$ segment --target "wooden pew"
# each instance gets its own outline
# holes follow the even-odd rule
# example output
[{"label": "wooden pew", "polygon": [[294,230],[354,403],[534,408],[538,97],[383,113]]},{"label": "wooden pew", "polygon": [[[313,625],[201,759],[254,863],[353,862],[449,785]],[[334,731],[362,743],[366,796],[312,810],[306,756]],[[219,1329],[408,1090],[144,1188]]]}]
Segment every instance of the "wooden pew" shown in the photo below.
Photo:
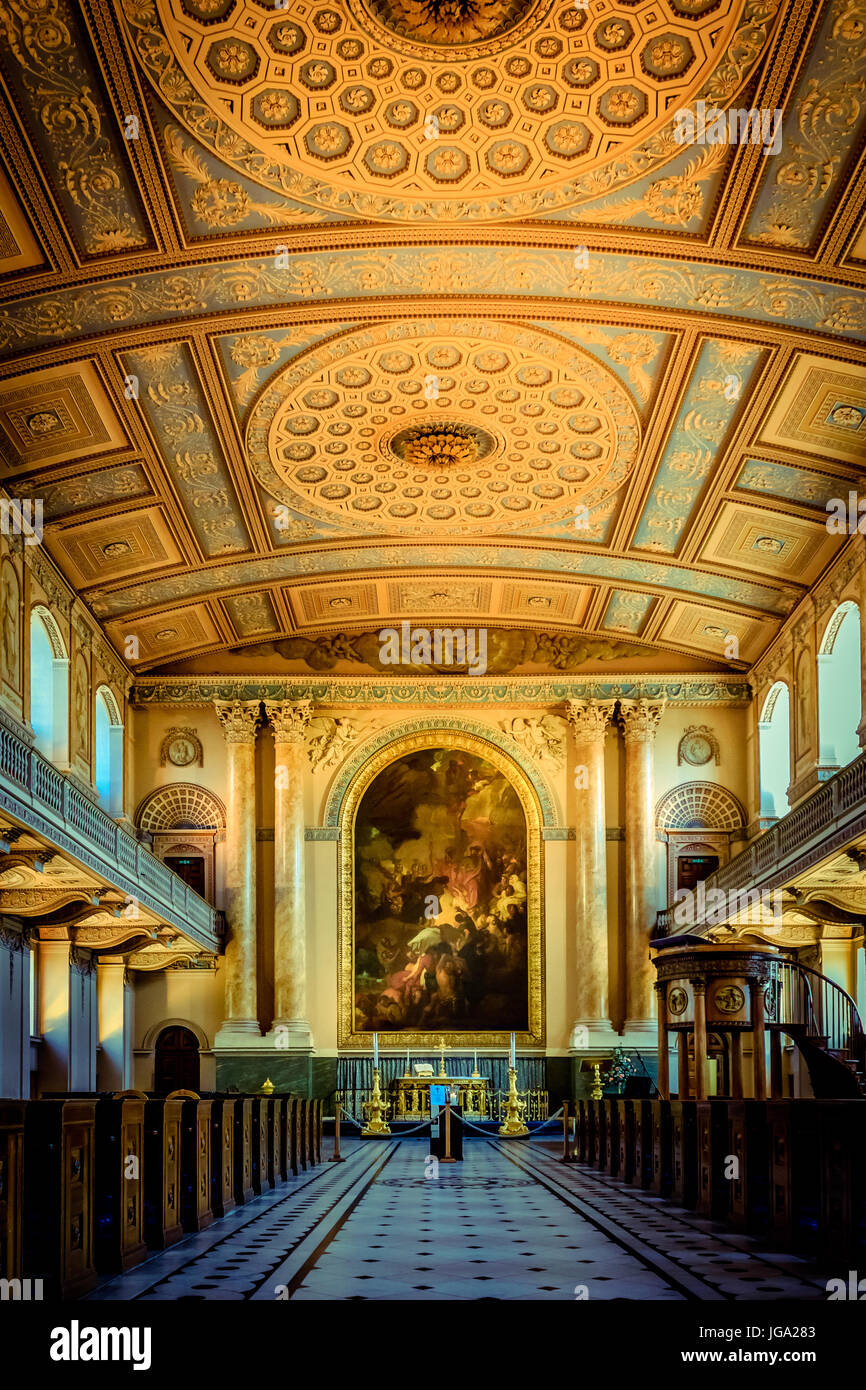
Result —
[{"label": "wooden pew", "polygon": [[284,1096],[273,1096],[270,1103],[270,1114],[272,1169],[273,1186],[279,1185],[285,1182],[287,1177],[286,1162],[285,1107],[286,1101]]},{"label": "wooden pew", "polygon": [[0,1101],[0,1278],[12,1279],[22,1277],[23,1188],[23,1156],[26,1101]]},{"label": "wooden pew", "polygon": [[180,1215],[181,1197],[180,1155],[181,1151],[181,1120],[184,1101],[180,1099],[152,1098],[145,1103],[143,1180],[144,1194],[144,1235],[149,1249],[165,1249],[180,1240],[183,1234]]},{"label": "wooden pew", "polygon": [[201,1097],[193,1091],[177,1090],[165,1097],[168,1101],[178,1100],[182,1102],[180,1137],[180,1217],[183,1230],[188,1233],[203,1230],[212,1224],[214,1218],[211,1203],[211,1119],[212,1101]]},{"label": "wooden pew", "polygon": [[633,1133],[634,1151],[633,1170],[631,1180],[632,1184],[646,1190],[651,1186],[653,1167],[652,1117],[649,1099],[639,1099],[631,1102],[634,1113],[634,1128]]},{"label": "wooden pew", "polygon": [[291,1095],[286,1102],[287,1165],[291,1174],[296,1176],[300,1170],[300,1108],[299,1099]]},{"label": "wooden pew", "polygon": [[253,1118],[252,1112],[253,1102],[252,1097],[237,1097],[235,1101],[234,1114],[234,1192],[236,1204],[243,1205],[254,1197],[252,1166]]},{"label": "wooden pew", "polygon": [[25,1112],[23,1182],[24,1208],[23,1257],[25,1277],[44,1280],[43,1295],[49,1298],[76,1298],[90,1291],[98,1281],[94,1262],[93,1230],[95,1099],[51,1100],[28,1101]]},{"label": "wooden pew", "polygon": [[738,1160],[739,1174],[728,1183],[727,1223],[736,1230],[758,1232],[766,1230],[769,1223],[769,1198],[770,1176],[769,1135],[767,1124],[767,1102],[749,1099],[727,1101],[728,1131],[728,1146],[727,1153]]},{"label": "wooden pew", "polygon": [[236,1206],[234,1175],[235,1099],[218,1094],[213,1094],[208,1097],[211,1103],[210,1124],[210,1206],[215,1217],[222,1217]]},{"label": "wooden pew", "polygon": [[95,1225],[94,1244],[96,1269],[102,1274],[124,1273],[147,1257],[147,1247],[143,1238],[143,1180],[145,1107],[147,1100],[145,1092],[127,1090],[98,1099],[95,1112],[95,1179],[94,1202]]},{"label": "wooden pew", "polygon": [[817,1249],[822,1200],[820,1177],[821,1107],[814,1099],[775,1099],[767,1102],[767,1118],[769,1134],[770,1227],[774,1240],[787,1247],[813,1255]]},{"label": "wooden pew", "polygon": [[650,1106],[650,1121],[652,1162],[649,1189],[657,1195],[666,1196],[670,1194],[672,1183],[672,1146],[670,1101],[660,1100],[652,1100],[646,1103]]},{"label": "wooden pew", "polygon": [[671,1171],[670,1198],[686,1207],[694,1207],[697,1200],[697,1137],[695,1100],[673,1100],[669,1103],[671,1120]]},{"label": "wooden pew", "polygon": [[308,1133],[309,1127],[308,1100],[300,1097],[296,1099],[298,1122],[298,1163],[301,1171],[306,1171],[308,1166]]},{"label": "wooden pew", "polygon": [[862,1099],[821,1101],[820,1148],[820,1188],[822,1196],[818,1236],[818,1256],[825,1261],[846,1261],[849,1266],[859,1268],[866,1250],[866,1173],[863,1166],[866,1153],[866,1116]]}]

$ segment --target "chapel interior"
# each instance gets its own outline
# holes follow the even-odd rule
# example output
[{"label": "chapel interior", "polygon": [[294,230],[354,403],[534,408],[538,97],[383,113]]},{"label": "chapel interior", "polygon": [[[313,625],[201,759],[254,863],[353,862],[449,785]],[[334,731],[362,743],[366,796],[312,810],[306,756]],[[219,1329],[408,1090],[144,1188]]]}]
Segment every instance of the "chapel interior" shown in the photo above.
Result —
[{"label": "chapel interior", "polygon": [[[827,1281],[866,1255],[866,666],[864,662],[866,407],[866,4],[859,0],[12,0],[0,8],[0,1281],[4,1298],[125,1299],[507,1298],[600,1299],[827,1298]],[[449,1199],[468,1178],[531,1237],[494,1257],[468,1240]],[[299,1202],[320,1222],[322,1258],[295,1255]],[[408,1212],[439,1222],[440,1254],[422,1262]],[[237,1261],[220,1272],[202,1241],[231,1224]],[[344,1225],[330,1214],[353,1182],[364,1195]],[[389,1203],[407,1219],[369,1254]],[[749,1266],[723,1263],[732,1241]]]}]

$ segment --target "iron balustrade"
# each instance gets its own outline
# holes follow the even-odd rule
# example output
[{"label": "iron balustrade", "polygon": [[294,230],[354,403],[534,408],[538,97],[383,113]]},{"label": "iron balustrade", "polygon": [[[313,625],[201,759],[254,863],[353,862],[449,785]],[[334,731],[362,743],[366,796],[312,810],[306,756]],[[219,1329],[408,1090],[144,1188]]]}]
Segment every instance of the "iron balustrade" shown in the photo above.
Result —
[{"label": "iron balustrade", "polygon": [[771,959],[768,963],[769,970],[768,985],[772,993],[769,998],[768,1023],[784,1029],[790,1028],[827,1051],[842,1053],[863,1065],[866,1054],[866,1039],[857,1007],[850,995],[839,985],[811,967],[785,959]]},{"label": "iron balustrade", "polygon": [[131,836],[37,751],[29,746],[10,730],[0,725],[0,778],[16,785],[28,794],[35,809],[48,811],[52,819],[63,821],[66,832],[74,832],[73,838],[97,847],[115,861],[120,868],[135,876],[170,908],[181,911],[189,921],[213,935],[219,935],[218,913],[172,870]]}]

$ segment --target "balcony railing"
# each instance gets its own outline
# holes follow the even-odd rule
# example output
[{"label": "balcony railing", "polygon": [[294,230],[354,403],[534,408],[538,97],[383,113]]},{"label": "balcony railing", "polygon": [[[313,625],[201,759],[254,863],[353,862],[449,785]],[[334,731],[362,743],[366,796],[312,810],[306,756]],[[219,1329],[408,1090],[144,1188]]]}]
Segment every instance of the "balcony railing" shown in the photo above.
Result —
[{"label": "balcony railing", "polygon": [[[771,879],[789,867],[794,874],[798,854],[814,841],[844,827],[845,820],[858,808],[866,811],[866,751],[819,787],[807,800],[790,812],[733,859],[708,876],[702,885],[706,895],[713,889],[732,894],[761,886],[761,881]],[[661,936],[690,931],[701,924],[697,921],[684,925],[674,921],[674,907],[670,906],[657,914],[656,935]]]},{"label": "balcony railing", "polygon": [[200,940],[204,931],[213,939],[206,943],[214,949],[219,931],[218,913],[149,850],[139,843],[87,797],[36,750],[31,748],[6,727],[0,725],[0,776],[11,789],[20,788],[23,803],[32,807],[88,853],[87,866],[95,869],[94,857],[107,862],[105,873],[110,880],[112,867],[119,869],[123,878],[134,877],[129,893],[185,931],[195,927],[193,935]]}]

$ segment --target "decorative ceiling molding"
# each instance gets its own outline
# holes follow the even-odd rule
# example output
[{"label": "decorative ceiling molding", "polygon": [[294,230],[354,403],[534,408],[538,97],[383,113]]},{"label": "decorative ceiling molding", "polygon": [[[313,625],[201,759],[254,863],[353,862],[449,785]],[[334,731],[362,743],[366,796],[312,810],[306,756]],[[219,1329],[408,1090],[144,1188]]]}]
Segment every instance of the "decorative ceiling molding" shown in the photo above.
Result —
[{"label": "decorative ceiling molding", "polygon": [[[0,18],[0,134],[10,161],[0,220],[0,479],[10,495],[44,507],[44,546],[9,537],[65,627],[74,611],[84,642],[119,691],[133,669],[253,682],[284,660],[289,682],[331,668],[343,674],[385,622],[483,624],[502,679],[608,681],[611,664],[627,686],[652,669],[667,685],[705,673],[708,686],[761,660],[813,582],[821,593],[846,538],[826,530],[826,506],[857,488],[866,452],[866,234],[862,211],[864,0],[742,0],[633,0],[615,7],[562,0],[307,0],[156,0],[87,0],[80,17],[68,0],[40,0]],[[699,121],[698,100],[724,113],[713,127]],[[455,691],[470,678],[444,673],[435,688]],[[694,140],[679,143],[691,112]]]}]

